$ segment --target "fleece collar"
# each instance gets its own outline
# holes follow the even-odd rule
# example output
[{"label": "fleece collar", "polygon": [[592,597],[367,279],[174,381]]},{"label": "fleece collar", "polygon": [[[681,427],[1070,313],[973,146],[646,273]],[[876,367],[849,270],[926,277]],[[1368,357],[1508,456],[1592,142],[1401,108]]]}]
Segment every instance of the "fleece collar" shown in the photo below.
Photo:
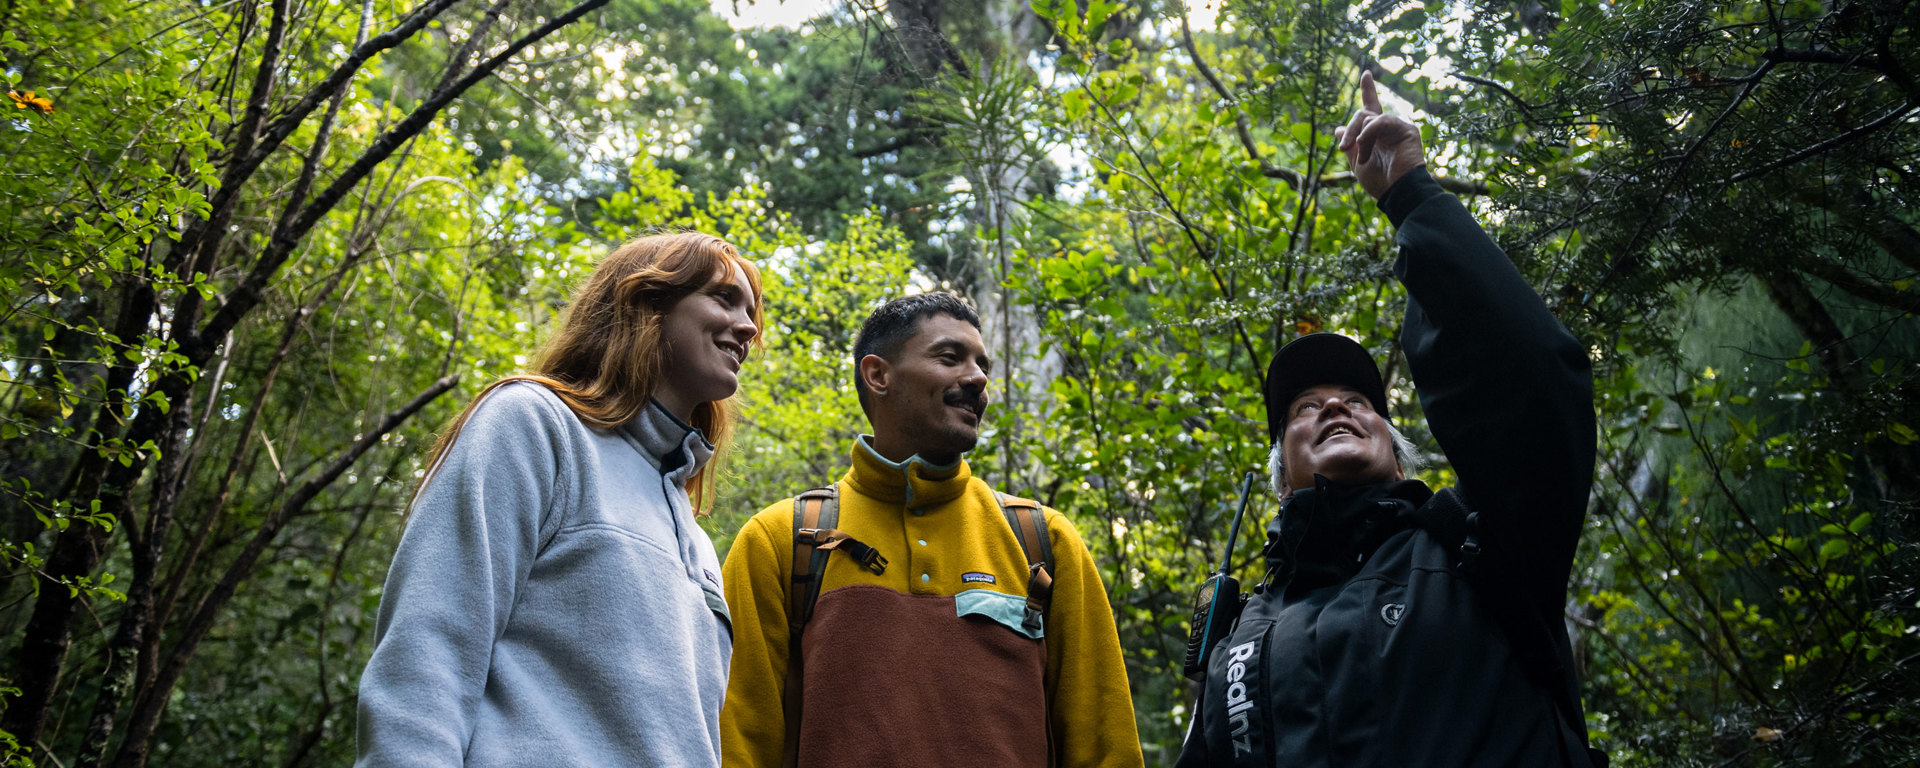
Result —
[{"label": "fleece collar", "polygon": [[645,458],[670,481],[682,481],[700,470],[713,454],[714,448],[701,431],[681,421],[656,400],[650,400],[648,406],[621,427],[639,444]]},{"label": "fleece collar", "polygon": [[908,508],[931,506],[953,500],[964,492],[971,478],[970,468],[962,457],[947,465],[934,465],[917,454],[902,462],[893,462],[879,455],[871,446],[871,436],[863,435],[856,440],[851,452],[852,468],[844,479],[856,492],[883,502],[901,504]]},{"label": "fleece collar", "polygon": [[1314,487],[1298,490],[1284,503],[1280,514],[1268,527],[1268,542],[1264,550],[1271,572],[1283,581],[1290,581],[1290,589],[1311,589],[1344,581],[1358,572],[1364,562],[1385,540],[1404,527],[1402,515],[1424,504],[1433,494],[1425,483],[1415,480],[1342,486],[1316,474]]}]

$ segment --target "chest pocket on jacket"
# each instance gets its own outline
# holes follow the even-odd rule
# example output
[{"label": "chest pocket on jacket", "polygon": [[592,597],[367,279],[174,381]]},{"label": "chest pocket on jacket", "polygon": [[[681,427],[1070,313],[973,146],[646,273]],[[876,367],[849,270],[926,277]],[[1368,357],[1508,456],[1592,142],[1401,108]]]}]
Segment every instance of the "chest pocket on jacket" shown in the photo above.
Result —
[{"label": "chest pocket on jacket", "polygon": [[[1428,656],[1419,646],[1420,632],[1413,631],[1421,609],[1404,585],[1376,579],[1354,581],[1326,606],[1319,618],[1317,644],[1327,682],[1346,691],[1392,691],[1423,684],[1419,660]],[[1376,710],[1382,699],[1376,695],[1329,697],[1327,714],[1333,722],[1356,726],[1377,722]]]}]

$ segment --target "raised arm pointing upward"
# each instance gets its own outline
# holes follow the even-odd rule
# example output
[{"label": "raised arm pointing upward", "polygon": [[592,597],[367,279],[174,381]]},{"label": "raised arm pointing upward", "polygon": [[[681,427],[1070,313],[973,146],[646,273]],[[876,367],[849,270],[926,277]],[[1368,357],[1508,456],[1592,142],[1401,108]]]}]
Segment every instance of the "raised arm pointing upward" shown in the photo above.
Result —
[{"label": "raised arm pointing upward", "polygon": [[1370,73],[1361,75],[1359,111],[1334,134],[1359,183],[1395,225],[1400,252],[1393,269],[1410,297],[1401,340],[1429,425],[1461,483],[1437,492],[1405,476],[1414,452],[1391,423],[1386,391],[1370,351],[1345,336],[1322,332],[1292,340],[1274,356],[1266,382],[1272,480],[1284,507],[1268,531],[1267,574],[1222,642],[1212,647],[1201,700],[1178,765],[1185,766],[1595,766],[1606,758],[1588,751],[1560,611],[1595,460],[1590,374],[1582,346],[1564,329],[1463,207],[1427,174],[1418,126],[1382,110]]}]

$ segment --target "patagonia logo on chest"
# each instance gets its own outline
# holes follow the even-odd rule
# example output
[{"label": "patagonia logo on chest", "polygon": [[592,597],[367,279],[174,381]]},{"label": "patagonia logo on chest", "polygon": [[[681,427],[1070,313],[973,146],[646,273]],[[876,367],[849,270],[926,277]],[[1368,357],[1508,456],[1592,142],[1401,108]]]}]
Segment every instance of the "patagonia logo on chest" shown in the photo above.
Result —
[{"label": "patagonia logo on chest", "polygon": [[968,583],[976,583],[995,584],[996,580],[995,576],[989,573],[977,572],[967,572],[962,575],[962,581]]}]

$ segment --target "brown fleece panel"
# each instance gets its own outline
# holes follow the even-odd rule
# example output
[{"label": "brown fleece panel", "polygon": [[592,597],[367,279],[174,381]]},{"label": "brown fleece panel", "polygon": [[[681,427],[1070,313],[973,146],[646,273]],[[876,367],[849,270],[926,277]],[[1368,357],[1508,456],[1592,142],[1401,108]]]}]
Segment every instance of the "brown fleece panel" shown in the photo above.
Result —
[{"label": "brown fleece panel", "polygon": [[1049,764],[1043,642],[1027,638],[985,617],[958,617],[952,596],[906,595],[880,585],[850,585],[822,593],[802,641],[805,667],[799,766],[896,766],[900,768],[941,768],[1020,767],[1045,768]]}]

